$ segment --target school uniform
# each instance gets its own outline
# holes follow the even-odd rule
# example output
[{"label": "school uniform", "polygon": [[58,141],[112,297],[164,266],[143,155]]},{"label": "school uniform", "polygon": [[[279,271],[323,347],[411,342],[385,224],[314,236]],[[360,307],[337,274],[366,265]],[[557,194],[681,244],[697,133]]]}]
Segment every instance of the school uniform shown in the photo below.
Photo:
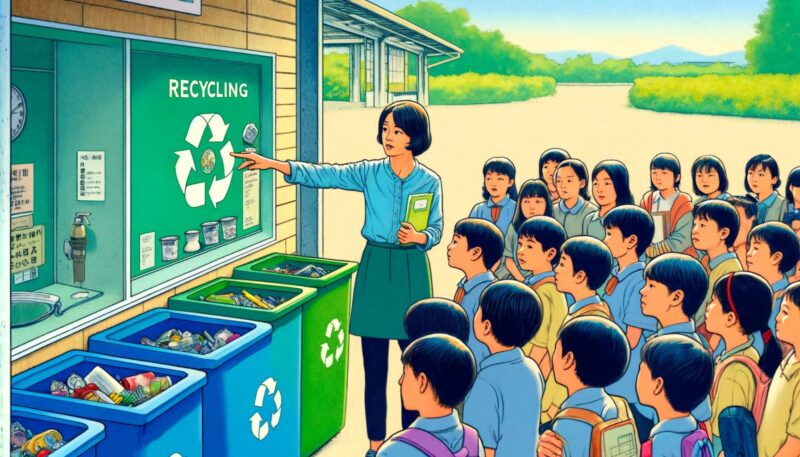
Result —
[{"label": "school uniform", "polygon": [[[563,457],[588,457],[590,453],[592,427],[587,423],[573,419],[565,418],[557,418],[553,424],[553,431],[563,439]],[[619,417],[618,409],[613,399],[601,388],[595,388],[587,387],[576,392],[568,397],[562,405],[561,409],[572,408],[577,408],[590,411],[601,417],[606,421]]]},{"label": "school uniform", "polygon": [[663,240],[650,246],[647,251],[647,256],[653,258],[658,255],[670,252],[683,252],[696,258],[697,254],[692,245],[691,234],[693,220],[692,211],[692,201],[690,195],[677,190],[668,198],[664,199],[659,191],[649,191],[643,197],[640,203],[641,207],[651,213],[665,212],[669,214],[668,221],[669,235]]},{"label": "school uniform", "polygon": [[477,339],[474,333],[473,324],[473,319],[478,310],[480,297],[484,290],[496,280],[495,275],[490,271],[479,274],[468,281],[465,277],[459,282],[455,300],[465,311],[469,319],[470,329],[467,345],[474,355],[477,367],[490,353],[488,347]]},{"label": "school uniform", "polygon": [[792,202],[791,204],[787,198],[786,209],[785,213],[782,218],[782,221],[787,225],[791,227],[792,222],[800,220],[800,208],[796,208]]},{"label": "school uniform", "polygon": [[757,220],[759,224],[761,223],[773,221],[782,221],[787,209],[787,203],[785,198],[776,191],[773,191],[771,195],[762,201],[757,201]]},{"label": "school uniform", "polygon": [[645,286],[644,274],[645,266],[644,262],[637,262],[628,266],[620,272],[618,265],[612,270],[611,279],[606,288],[603,299],[608,305],[614,321],[625,334],[630,325],[643,330],[642,334],[635,347],[631,348],[629,362],[625,372],[620,379],[605,389],[609,394],[625,398],[628,402],[632,409],[636,408],[638,412],[645,408],[639,402],[636,390],[636,381],[641,361],[641,349],[647,337],[657,330],[658,324],[654,318],[642,315],[640,290]]},{"label": "school uniform", "polygon": [[597,210],[597,206],[581,197],[578,197],[577,202],[572,208],[568,208],[564,200],[561,200],[558,204],[553,206],[553,217],[563,226],[568,238],[570,237],[582,235],[583,231],[583,222],[587,215]]},{"label": "school uniform", "polygon": [[495,203],[491,198],[484,202],[480,202],[474,206],[469,215],[470,218],[478,218],[486,220],[496,225],[502,231],[504,237],[514,216],[516,207],[516,202],[507,195],[500,202]]},{"label": "school uniform", "polygon": [[[367,243],[362,255],[354,289],[351,310],[350,333],[362,337],[362,349],[365,373],[365,395],[368,435],[371,440],[384,440],[386,431],[386,390],[389,340],[397,340],[402,350],[409,344],[403,323],[406,311],[415,302],[432,296],[430,267],[426,252],[440,242],[443,224],[441,179],[434,172],[415,160],[415,167],[407,177],[401,179],[393,171],[388,158],[377,160],[367,160],[346,164],[317,164],[289,161],[290,173],[285,178],[288,183],[318,188],[333,188],[363,192],[365,199],[365,220],[361,233]],[[409,197],[418,194],[432,194],[428,226],[421,231],[428,237],[425,245],[400,246],[397,233],[404,218]]]},{"label": "school uniform", "polygon": [[606,231],[603,221],[603,217],[600,216],[599,209],[587,215],[583,223],[582,234],[595,238],[601,241],[603,241],[605,237]]},{"label": "school uniform", "polygon": [[[721,373],[717,368],[715,376],[716,391],[712,392],[713,397],[711,405],[712,415],[709,425],[709,433],[711,437],[714,450],[717,455],[722,451],[719,426],[719,416],[727,407],[738,406],[752,411],[755,399],[756,387],[752,371],[742,363],[733,363],[726,366]],[[716,358],[715,366],[718,367],[729,358],[735,356],[742,356],[747,357],[758,363],[759,355],[753,346],[754,339],[751,335],[746,342]]]},{"label": "school uniform", "polygon": [[698,429],[698,423],[691,415],[683,417],[662,421],[655,425],[650,434],[650,439],[652,442],[652,457],[681,457],[681,445],[684,438]]},{"label": "school uniform", "polygon": [[758,453],[759,457],[772,457],[778,452],[789,436],[800,438],[800,364],[792,350],[783,360],[772,378],[767,397],[765,409],[761,424],[759,428],[757,437]]},{"label": "school uniform", "polygon": [[512,222],[508,227],[508,229],[504,237],[504,251],[498,267],[494,275],[499,279],[514,279],[513,277],[505,265],[506,259],[513,259],[514,262],[517,268],[524,277],[528,277],[530,273],[522,269],[517,259],[517,253],[519,236]]},{"label": "school uniform", "polygon": [[[414,421],[410,427],[426,431],[433,435],[443,443],[450,451],[454,453],[461,449],[463,445],[464,433],[464,428],[455,409],[450,415],[438,418],[420,418]],[[401,441],[396,441],[391,438],[382,445],[377,454],[378,457],[427,457],[427,455],[413,446]],[[479,439],[479,455],[482,457],[485,455],[484,448]]]},{"label": "school uniform", "polygon": [[510,350],[492,354],[482,362],[475,382],[464,403],[464,422],[477,429],[486,448],[495,449],[495,457],[512,457],[535,454],[538,442],[539,415],[543,386],[542,376],[536,363],[524,355],[521,349],[515,348]]},{"label": "school uniform", "polygon": [[707,269],[709,280],[709,287],[705,298],[698,310],[694,315],[694,319],[697,326],[699,326],[705,321],[705,311],[708,303],[710,302],[714,287],[717,281],[731,273],[743,271],[742,266],[734,252],[727,252],[712,259],[706,255],[701,258],[701,262]]}]

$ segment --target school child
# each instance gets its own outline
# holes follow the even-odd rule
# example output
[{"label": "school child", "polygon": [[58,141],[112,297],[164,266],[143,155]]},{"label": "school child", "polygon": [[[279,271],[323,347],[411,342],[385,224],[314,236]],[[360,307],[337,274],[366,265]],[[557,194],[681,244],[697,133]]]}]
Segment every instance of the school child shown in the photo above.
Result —
[{"label": "school child", "polygon": [[[648,264],[644,271],[645,285],[640,292],[642,311],[645,316],[651,316],[657,319],[660,329],[648,338],[651,339],[658,336],[675,334],[687,336],[698,342],[710,352],[707,341],[696,330],[693,318],[703,301],[708,289],[708,275],[699,261],[685,254],[670,253],[659,256]],[[699,421],[706,421],[711,418],[710,401],[707,397],[692,412],[693,417]],[[639,429],[643,434],[650,429],[646,422]]]},{"label": "school child", "polygon": [[781,183],[779,168],[777,161],[769,155],[761,154],[753,157],[748,161],[745,167],[746,174],[745,183],[745,189],[757,199],[758,213],[757,219],[758,223],[773,221],[781,221],[786,211],[786,200],[776,191]]},{"label": "school child", "polygon": [[471,332],[471,323],[467,314],[463,308],[451,300],[440,298],[430,298],[421,300],[412,305],[406,313],[404,321],[404,327],[411,341],[433,334],[444,334],[452,336],[467,344],[468,339]]},{"label": "school child", "polygon": [[610,275],[612,267],[612,256],[607,246],[598,240],[585,236],[579,236],[568,239],[562,246],[558,264],[555,268],[555,284],[558,291],[570,295],[573,302],[568,309],[568,314],[564,322],[585,315],[593,315],[613,319],[607,304],[600,298],[596,290],[604,284]]},{"label": "school child", "polygon": [[476,373],[474,358],[467,347],[460,340],[448,335],[435,334],[413,341],[402,354],[403,373],[399,380],[402,399],[407,408],[417,412],[421,416],[408,427],[389,438],[377,452],[377,457],[411,457],[448,456],[481,457],[485,455],[482,443],[475,429],[463,423],[454,409],[456,405],[462,402],[473,383]]},{"label": "school child", "polygon": [[757,207],[755,199],[750,196],[732,196],[726,200],[736,209],[740,223],[737,237],[734,242],[733,249],[736,254],[739,261],[742,266],[746,266],[747,240],[750,232],[756,224],[757,214]]},{"label": "school child", "polygon": [[583,222],[582,234],[594,237],[602,241],[605,237],[606,230],[603,224],[603,219],[608,212],[618,206],[634,204],[634,199],[629,186],[629,176],[627,168],[621,162],[614,160],[606,160],[598,164],[592,171],[592,194],[599,208],[595,211],[587,215]]},{"label": "school child", "polygon": [[781,362],[771,381],[768,393],[762,421],[758,431],[757,440],[759,457],[791,457],[800,455],[800,360],[797,355],[800,345],[800,283],[794,283],[786,289],[776,324],[776,337],[788,348],[788,352]]},{"label": "school child", "polygon": [[727,192],[728,186],[728,179],[726,170],[721,160],[715,156],[709,155],[705,155],[696,159],[692,166],[693,189],[697,198],[694,203],[696,205],[705,201],[714,199],[725,200],[732,196]]},{"label": "school child", "polygon": [[542,435],[538,451],[539,455],[551,455],[554,448],[560,448],[560,455],[572,457],[584,457],[610,455],[602,452],[602,441],[613,441],[602,429],[612,428],[615,456],[639,456],[639,442],[629,406],[625,399],[607,394],[605,388],[621,377],[629,360],[629,347],[625,336],[618,326],[606,319],[590,316],[575,319],[564,325],[559,334],[554,361],[554,373],[558,382],[567,388],[569,395],[555,418],[552,431],[545,431]]},{"label": "school child", "polygon": [[470,330],[467,344],[474,356],[478,366],[489,354],[488,348],[476,338],[471,326],[479,305],[480,296],[488,286],[497,280],[491,270],[500,258],[503,250],[503,238],[499,229],[492,224],[482,219],[469,218],[460,221],[455,225],[453,238],[447,249],[448,265],[464,273],[464,277],[459,282],[453,300],[466,311],[470,324]]},{"label": "school child", "polygon": [[675,334],[656,337],[648,341],[642,349],[642,361],[637,380],[637,394],[642,403],[655,409],[659,421],[648,434],[649,440],[642,445],[642,456],[646,457],[711,456],[711,444],[707,433],[701,428],[691,412],[706,400],[713,381],[714,365],[710,353],[698,342],[684,335]]},{"label": "school child", "polygon": [[543,383],[542,376],[535,362],[524,355],[520,347],[530,340],[539,328],[542,318],[542,307],[536,294],[528,287],[516,281],[500,281],[487,288],[481,297],[479,309],[474,319],[474,331],[478,339],[489,347],[491,355],[482,362],[475,382],[464,403],[464,421],[477,429],[489,455],[513,457],[533,454],[536,448]]},{"label": "school child", "polygon": [[[631,350],[630,361],[622,377],[607,388],[607,392],[627,399],[635,417],[646,417],[636,395],[636,378],[639,368],[641,347],[644,343],[645,338],[657,330],[656,319],[642,315],[640,291],[645,285],[644,273],[645,264],[639,260],[641,256],[652,241],[654,226],[649,214],[639,206],[625,205],[611,210],[604,219],[606,235],[604,240],[616,262],[611,274],[611,278],[602,294],[602,298],[608,305],[614,321],[626,335]],[[640,435],[640,439],[647,438]]]},{"label": "school child", "polygon": [[[723,339],[726,349],[717,359],[714,382],[711,392],[712,416],[709,426],[709,434],[712,439],[716,456],[723,450],[723,444],[737,438],[723,435],[719,424],[723,411],[730,408],[740,408],[749,412],[756,423],[760,423],[769,380],[777,369],[782,357],[781,347],[771,333],[768,322],[772,306],[772,292],[768,283],[760,276],[747,272],[731,272],[718,280],[713,287],[712,299],[705,310],[707,330]],[[754,333],[762,334],[767,344],[762,357],[754,346]],[[727,455],[736,455],[728,444]],[[744,439],[756,440],[755,434]]]},{"label": "school child", "polygon": [[496,157],[488,160],[483,167],[484,184],[482,190],[482,194],[485,201],[476,204],[470,212],[469,218],[480,218],[493,223],[505,234],[515,212],[517,193],[515,178],[516,173],[514,165],[509,159],[502,157]]},{"label": "school child", "polygon": [[589,201],[588,186],[588,173],[584,163],[576,159],[567,159],[558,165],[554,177],[560,200],[553,208],[554,218],[560,222],[564,227],[568,237],[581,235],[583,231],[583,222],[587,215],[597,210],[596,206]]},{"label": "school child", "polygon": [[495,274],[500,279],[515,279],[519,281],[525,281],[526,273],[520,269],[520,265],[517,259],[518,235],[521,225],[527,220],[536,216],[545,216],[552,217],[552,205],[549,192],[543,180],[527,180],[521,187],[514,216],[506,234],[503,258]]},{"label": "school child", "polygon": [[[775,222],[769,222],[757,226],[748,235],[747,270],[761,276],[771,285],[774,296],[774,302],[769,322],[771,330],[775,333],[775,321],[780,309],[781,297],[784,291],[790,284],[787,275],[796,265],[800,256],[800,243],[794,232],[783,223]],[[756,339],[756,345],[759,350],[762,348],[760,339]]]},{"label": "school child", "polygon": [[[693,208],[692,242],[695,249],[703,254],[700,260],[709,275],[709,287],[704,300],[694,316],[696,327],[701,328],[704,321],[706,303],[710,300],[714,285],[719,278],[729,273],[744,270],[735,253],[731,249],[738,234],[739,226],[738,214],[733,206],[729,202],[718,200],[707,200]],[[712,343],[712,347],[717,346]]]},{"label": "school child", "polygon": [[554,180],[554,174],[559,164],[564,161],[571,158],[569,154],[566,150],[558,148],[551,148],[542,153],[539,159],[539,179],[543,180],[547,185],[551,198],[551,200],[554,205],[558,203],[560,199]]},{"label": "school child", "polygon": [[783,222],[791,227],[796,232],[800,232],[800,167],[792,169],[787,178],[787,181],[785,191],[785,197],[787,201],[787,205],[786,212],[783,217]]},{"label": "school child", "polygon": [[[691,243],[692,211],[692,201],[689,195],[680,191],[681,175],[681,164],[673,154],[667,153],[660,153],[653,158],[650,165],[651,189],[643,197],[639,205],[653,215],[657,235],[652,245],[647,249],[646,254],[651,259],[661,254],[672,252],[682,252],[692,256],[698,257]],[[663,235],[663,239],[658,238]]]}]

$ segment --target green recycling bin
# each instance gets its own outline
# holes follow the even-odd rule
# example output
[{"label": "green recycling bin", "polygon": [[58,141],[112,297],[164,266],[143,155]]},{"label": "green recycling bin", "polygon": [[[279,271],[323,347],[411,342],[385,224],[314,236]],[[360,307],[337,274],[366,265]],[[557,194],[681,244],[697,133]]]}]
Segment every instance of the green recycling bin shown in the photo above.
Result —
[{"label": "green recycling bin", "polygon": [[[253,416],[242,416],[241,426],[251,430],[252,434],[267,450],[265,455],[286,456],[300,456],[300,353],[303,305],[317,295],[316,289],[290,285],[220,278],[170,298],[168,305],[170,309],[270,323],[273,328],[270,346],[272,351],[262,351],[259,356],[268,367],[265,373],[242,374],[239,385],[242,395],[252,398]],[[265,422],[260,418],[268,418]]]},{"label": "green recycling bin", "polygon": [[348,363],[348,338],[351,294],[351,278],[359,264],[352,262],[306,257],[276,253],[236,268],[233,274],[235,278],[263,281],[317,288],[317,296],[304,304],[302,319],[301,378],[301,456],[308,457],[343,429],[345,423]]}]

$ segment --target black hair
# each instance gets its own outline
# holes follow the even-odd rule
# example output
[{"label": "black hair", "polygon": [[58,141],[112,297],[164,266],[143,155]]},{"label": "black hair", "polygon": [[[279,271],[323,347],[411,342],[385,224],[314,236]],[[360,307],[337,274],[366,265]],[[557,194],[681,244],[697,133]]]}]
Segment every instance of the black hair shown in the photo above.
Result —
[{"label": "black hair", "polygon": [[610,210],[603,219],[603,224],[606,229],[616,228],[620,230],[623,238],[627,238],[635,234],[637,238],[636,255],[641,257],[652,242],[655,232],[655,225],[649,212],[638,206],[632,205],[623,205]]},{"label": "black hair", "polygon": [[431,144],[432,140],[429,117],[427,112],[423,106],[413,101],[397,101],[390,104],[384,108],[380,115],[378,123],[377,142],[383,144],[382,132],[383,124],[390,113],[393,115],[394,124],[405,132],[410,138],[408,149],[412,151],[413,156],[418,156],[428,150]]},{"label": "black hair", "polygon": [[734,208],[742,208],[745,216],[749,219],[754,219],[753,223],[756,224],[757,222],[758,209],[757,204],[757,200],[753,197],[749,195],[743,196],[732,196],[726,199]]},{"label": "black hair", "polygon": [[532,289],[519,282],[511,280],[502,280],[489,285],[481,295],[479,303],[482,314],[482,320],[491,322],[493,337],[504,346],[520,347],[530,341],[541,326],[543,311],[539,298]]},{"label": "black hair", "polygon": [[490,222],[482,219],[474,218],[461,219],[454,228],[454,233],[467,239],[467,249],[470,250],[476,247],[481,247],[483,263],[487,269],[491,269],[502,256],[504,249],[504,238],[502,233],[499,228]]},{"label": "black hair", "polygon": [[778,179],[773,186],[773,190],[777,189],[780,186],[781,182],[779,167],[777,161],[772,156],[765,154],[760,154],[749,159],[745,167],[745,189],[749,192],[753,192],[749,184],[747,177],[747,174],[750,170],[754,171],[759,167],[770,172],[771,176]]},{"label": "black hair", "polygon": [[657,257],[648,264],[644,272],[645,278],[665,285],[670,293],[680,290],[683,292],[682,311],[686,316],[691,318],[698,310],[705,299],[709,286],[709,280],[707,272],[700,262],[686,254],[668,253]]},{"label": "black hair", "polygon": [[469,317],[463,308],[451,300],[440,298],[431,298],[418,301],[407,310],[404,320],[404,327],[409,339],[413,341],[425,336],[438,333],[450,335],[466,343],[470,333],[470,324]]},{"label": "black hair", "polygon": [[796,205],[793,194],[790,187],[800,187],[800,167],[796,167],[790,171],[789,176],[788,174],[785,190],[785,196],[788,201],[793,205],[794,209],[798,209],[798,205]]},{"label": "black hair", "polygon": [[699,219],[708,221],[709,220],[713,221],[717,224],[719,232],[725,228],[729,229],[729,234],[725,241],[726,246],[731,249],[739,233],[740,222],[738,213],[734,207],[726,201],[720,200],[708,200],[701,203],[693,208],[693,217]]},{"label": "black hair", "polygon": [[783,297],[789,299],[795,306],[800,307],[800,282],[794,282],[789,285],[783,292]]},{"label": "black hair", "polygon": [[566,150],[558,148],[552,148],[545,151],[540,155],[539,162],[539,178],[544,180],[543,168],[546,163],[550,162],[556,162],[557,165],[566,160],[571,158],[569,154]]},{"label": "black hair", "polygon": [[[675,179],[675,187],[680,188],[682,175],[681,170],[681,165],[677,157],[670,153],[660,153],[653,158],[650,164],[650,170],[659,169],[671,171],[674,175]],[[656,191],[657,189],[652,182],[652,175],[651,177],[651,191]]]},{"label": "black hair", "polygon": [[585,272],[589,289],[596,290],[603,285],[611,273],[613,266],[613,258],[611,253],[607,246],[602,242],[590,236],[577,236],[568,239],[562,246],[562,255],[569,256],[573,266],[573,275],[581,271]]},{"label": "black hair", "polygon": [[588,190],[590,184],[588,178],[588,172],[587,168],[583,162],[577,159],[567,159],[559,164],[554,175],[554,185],[557,178],[558,169],[569,167],[573,170],[579,180],[584,180],[585,184],[583,188],[580,189],[579,194],[583,199],[589,201],[590,197]]},{"label": "black hair", "polygon": [[[719,302],[724,313],[729,313],[735,308],[735,314],[744,334],[748,335],[758,332],[763,335],[770,329],[769,322],[773,307],[774,298],[772,289],[765,279],[755,274],[748,272],[740,271],[732,274],[728,274],[721,277],[714,286],[713,295]],[[765,347],[758,364],[764,372],[771,378],[782,360],[782,348],[776,339],[771,334],[768,340],[765,335]],[[730,286],[730,296],[733,300],[733,308],[727,294]]]},{"label": "black hair", "polygon": [[539,178],[534,180],[529,180],[523,183],[519,191],[516,207],[512,222],[515,231],[519,232],[521,224],[526,221],[521,209],[521,203],[524,198],[541,198],[545,200],[545,211],[544,216],[552,217],[552,200],[546,183]]},{"label": "black hair", "polygon": [[561,248],[567,238],[567,234],[560,223],[551,217],[543,216],[536,216],[522,223],[519,233],[519,239],[526,238],[532,238],[541,244],[544,252],[554,248],[556,252],[552,262],[557,264],[560,254]]},{"label": "black hair", "polygon": [[653,379],[663,378],[663,388],[668,402],[676,410],[683,413],[688,413],[701,404],[709,394],[714,380],[714,363],[711,355],[700,343],[685,335],[674,334],[655,337],[647,342],[642,349],[642,360],[650,370]]},{"label": "black hair", "polygon": [[443,406],[452,408],[464,401],[474,382],[477,372],[476,363],[473,355],[465,344],[452,336],[441,334],[433,334],[416,340],[407,347],[401,357],[402,363],[409,366],[417,378],[422,372],[426,375],[439,403]]},{"label": "black hair", "polygon": [[634,203],[634,198],[630,190],[629,177],[629,173],[626,167],[623,163],[616,160],[605,160],[596,165],[592,172],[591,176],[592,182],[601,171],[605,171],[609,175],[616,194],[616,201],[615,206],[629,205]]},{"label": "black hair", "polygon": [[701,191],[697,185],[696,176],[699,171],[708,172],[713,169],[717,172],[719,179],[719,192],[724,193],[727,191],[729,184],[726,170],[721,160],[715,156],[710,155],[706,155],[698,158],[693,164],[691,169],[694,193],[698,196],[706,196],[706,194]]},{"label": "black hair", "polygon": [[[484,178],[489,172],[494,172],[498,174],[502,174],[508,176],[510,180],[516,180],[516,170],[512,161],[504,157],[495,157],[488,160],[483,167],[483,174]],[[517,187],[515,182],[508,190],[508,196],[513,200],[517,201]],[[482,188],[482,196],[484,200],[488,200],[490,195],[484,184]]]},{"label": "black hair", "polygon": [[577,377],[584,384],[590,387],[603,388],[619,380],[625,372],[630,358],[630,347],[626,337],[618,326],[608,319],[592,316],[586,316],[573,319],[566,323],[559,332],[558,339],[561,343],[562,354],[572,353],[574,357]]},{"label": "black hair", "polygon": [[761,241],[768,245],[771,255],[776,252],[781,252],[783,256],[779,266],[781,273],[785,274],[792,270],[796,265],[800,256],[800,243],[797,236],[789,226],[780,222],[771,222],[763,223],[752,229],[748,236],[748,244],[755,240]]}]

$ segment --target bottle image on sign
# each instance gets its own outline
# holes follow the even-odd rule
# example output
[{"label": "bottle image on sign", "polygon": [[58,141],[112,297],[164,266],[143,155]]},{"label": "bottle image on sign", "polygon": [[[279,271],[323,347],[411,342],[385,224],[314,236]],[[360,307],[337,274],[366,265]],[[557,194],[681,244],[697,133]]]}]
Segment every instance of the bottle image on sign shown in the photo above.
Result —
[{"label": "bottle image on sign", "polygon": [[225,139],[229,128],[220,114],[211,113],[196,115],[190,123],[185,139],[196,151],[199,147],[207,128],[211,134],[209,142],[222,145],[217,151],[211,148],[205,149],[202,153],[200,159],[200,170],[207,175],[212,173],[216,167],[216,154],[218,153],[221,158],[224,170],[224,176],[221,180],[214,176],[212,181],[208,187],[206,182],[188,184],[189,177],[194,172],[198,172],[194,159],[193,150],[187,149],[175,152],[178,157],[175,167],[177,181],[184,195],[187,204],[192,208],[201,207],[207,204],[206,194],[214,207],[225,199],[231,183],[235,160],[230,154],[233,150],[231,142]]}]

